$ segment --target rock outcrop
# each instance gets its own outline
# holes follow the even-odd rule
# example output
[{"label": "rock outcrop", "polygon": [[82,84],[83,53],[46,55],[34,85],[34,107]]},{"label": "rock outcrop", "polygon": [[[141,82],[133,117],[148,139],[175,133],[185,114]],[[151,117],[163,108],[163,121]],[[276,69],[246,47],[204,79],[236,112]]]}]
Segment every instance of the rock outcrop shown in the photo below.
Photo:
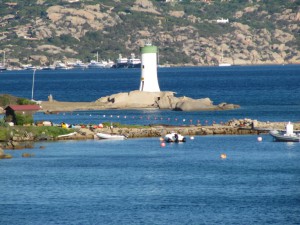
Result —
[{"label": "rock outcrop", "polygon": [[213,102],[208,98],[198,99],[194,99],[186,97],[176,97],[174,92],[169,91],[163,92],[142,92],[137,90],[126,93],[122,93],[114,94],[110,96],[103,97],[99,99],[94,103],[102,104],[106,108],[115,108],[119,109],[130,108],[150,108],[169,109],[181,111],[192,111],[215,110],[225,110],[239,108],[239,106],[232,104],[222,103],[218,105],[213,105]]}]

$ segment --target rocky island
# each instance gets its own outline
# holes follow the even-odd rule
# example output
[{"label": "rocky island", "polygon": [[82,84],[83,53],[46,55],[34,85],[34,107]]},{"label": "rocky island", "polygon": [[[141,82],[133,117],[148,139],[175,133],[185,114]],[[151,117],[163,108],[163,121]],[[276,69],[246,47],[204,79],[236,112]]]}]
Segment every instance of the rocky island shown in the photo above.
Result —
[{"label": "rocky island", "polygon": [[228,110],[235,109],[240,107],[239,105],[223,103],[216,105],[208,98],[194,99],[187,97],[176,97],[174,92],[169,91],[157,92],[144,92],[136,90],[134,91],[126,92],[114,94],[109,96],[102,97],[94,102],[62,102],[54,100],[50,97],[48,101],[44,101],[40,103],[41,107],[44,112],[49,113],[60,111],[69,111],[92,110],[119,109],[167,109],[181,111],[193,111],[216,110]]}]

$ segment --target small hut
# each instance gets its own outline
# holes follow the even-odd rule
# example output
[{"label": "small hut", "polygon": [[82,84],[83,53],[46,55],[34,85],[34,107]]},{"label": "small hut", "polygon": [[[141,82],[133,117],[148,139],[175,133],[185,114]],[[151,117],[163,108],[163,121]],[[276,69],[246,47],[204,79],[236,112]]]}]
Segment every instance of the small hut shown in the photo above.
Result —
[{"label": "small hut", "polygon": [[6,122],[13,122],[14,124],[21,125],[28,123],[32,123],[33,121],[33,114],[41,109],[39,105],[10,105],[5,108],[6,113],[5,114],[5,118]]}]

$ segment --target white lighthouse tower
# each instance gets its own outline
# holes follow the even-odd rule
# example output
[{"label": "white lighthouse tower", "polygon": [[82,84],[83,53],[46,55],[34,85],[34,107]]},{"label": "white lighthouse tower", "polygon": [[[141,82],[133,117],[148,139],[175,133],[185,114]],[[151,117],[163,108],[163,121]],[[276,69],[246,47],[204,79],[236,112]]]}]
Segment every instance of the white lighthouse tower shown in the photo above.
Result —
[{"label": "white lighthouse tower", "polygon": [[156,46],[151,45],[151,43],[146,43],[145,46],[140,48],[141,54],[141,79],[139,91],[149,92],[160,92],[157,75],[157,53],[158,51]]}]

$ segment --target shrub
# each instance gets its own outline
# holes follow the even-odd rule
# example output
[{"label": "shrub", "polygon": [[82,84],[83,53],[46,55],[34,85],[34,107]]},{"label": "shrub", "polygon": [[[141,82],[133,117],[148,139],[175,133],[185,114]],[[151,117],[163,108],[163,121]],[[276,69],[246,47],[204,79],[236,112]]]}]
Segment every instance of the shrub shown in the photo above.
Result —
[{"label": "shrub", "polygon": [[17,101],[17,104],[22,105],[35,105],[36,103],[28,99],[23,98],[19,98]]},{"label": "shrub", "polygon": [[16,114],[16,125],[32,124],[34,122],[33,119],[32,115],[26,115],[25,113],[25,115],[17,113]]}]

